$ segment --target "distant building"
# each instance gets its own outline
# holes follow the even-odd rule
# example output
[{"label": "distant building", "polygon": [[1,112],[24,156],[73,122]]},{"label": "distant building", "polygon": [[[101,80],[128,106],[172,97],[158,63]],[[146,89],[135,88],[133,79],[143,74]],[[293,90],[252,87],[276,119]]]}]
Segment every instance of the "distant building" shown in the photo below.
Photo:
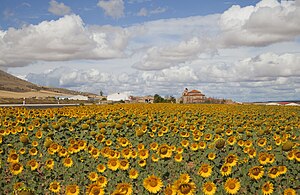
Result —
[{"label": "distant building", "polygon": [[154,97],[152,96],[140,96],[142,97],[138,96],[130,96],[129,99],[131,103],[153,103],[154,101]]},{"label": "distant building", "polygon": [[116,102],[119,101],[125,101],[129,100],[129,96],[127,94],[123,93],[113,93],[115,94],[111,94],[107,96],[107,100],[110,101]]},{"label": "distant building", "polygon": [[72,96],[67,99],[71,100],[86,100],[90,99],[86,96],[80,95],[74,95],[76,96]]},{"label": "distant building", "polygon": [[187,103],[204,103],[206,99],[205,95],[201,93],[201,92],[197,90],[193,90],[189,91],[188,90],[186,87],[182,95],[182,103],[186,104]]}]

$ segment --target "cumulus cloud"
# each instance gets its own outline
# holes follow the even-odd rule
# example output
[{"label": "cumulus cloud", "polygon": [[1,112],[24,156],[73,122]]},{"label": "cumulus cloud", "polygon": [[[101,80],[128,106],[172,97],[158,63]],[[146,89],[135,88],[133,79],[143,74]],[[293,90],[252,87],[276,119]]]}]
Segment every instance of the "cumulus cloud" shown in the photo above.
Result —
[{"label": "cumulus cloud", "polygon": [[106,15],[111,17],[115,19],[118,19],[124,16],[124,4],[123,0],[100,0],[97,5],[104,10]]},{"label": "cumulus cloud", "polygon": [[49,3],[50,7],[49,5],[48,11],[53,14],[59,16],[63,16],[71,13],[72,12],[71,8],[67,6],[63,3],[58,3],[57,1],[53,0],[51,0]]},{"label": "cumulus cloud", "polygon": [[79,16],[75,15],[67,15],[55,21],[45,21],[37,25],[31,25],[18,29],[11,28],[6,31],[0,33],[0,66],[12,67],[23,66],[33,63],[36,61],[61,61],[81,59],[105,59],[122,57],[124,48],[127,46],[127,40],[129,36],[128,32],[124,29],[120,27],[104,26],[92,27],[87,27]]},{"label": "cumulus cloud", "polygon": [[137,16],[147,16],[163,13],[167,11],[167,10],[166,8],[160,7],[157,8],[152,10],[148,10],[148,9],[144,7],[142,8],[141,8],[137,14]]},{"label": "cumulus cloud", "polygon": [[144,70],[159,70],[179,65],[186,62],[190,60],[196,59],[199,53],[207,51],[209,49],[208,45],[204,39],[202,40],[196,37],[195,37],[185,41],[183,41],[176,45],[165,47],[151,47],[142,58],[142,60],[132,65],[132,67],[137,69]]},{"label": "cumulus cloud", "polygon": [[222,14],[220,21],[220,25],[223,34],[221,35],[224,47],[233,46],[239,46],[243,45],[250,46],[263,46],[278,42],[293,40],[300,35],[300,7],[293,1],[281,1],[280,3],[276,0],[262,0],[254,6],[241,7],[236,4]]}]

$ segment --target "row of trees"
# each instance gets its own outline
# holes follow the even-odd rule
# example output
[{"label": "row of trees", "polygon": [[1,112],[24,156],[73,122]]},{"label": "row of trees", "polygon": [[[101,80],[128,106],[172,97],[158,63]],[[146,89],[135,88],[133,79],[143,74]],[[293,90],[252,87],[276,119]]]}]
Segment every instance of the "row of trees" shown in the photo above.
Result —
[{"label": "row of trees", "polygon": [[176,103],[176,99],[172,96],[164,98],[157,94],[155,94],[154,97],[154,103]]}]

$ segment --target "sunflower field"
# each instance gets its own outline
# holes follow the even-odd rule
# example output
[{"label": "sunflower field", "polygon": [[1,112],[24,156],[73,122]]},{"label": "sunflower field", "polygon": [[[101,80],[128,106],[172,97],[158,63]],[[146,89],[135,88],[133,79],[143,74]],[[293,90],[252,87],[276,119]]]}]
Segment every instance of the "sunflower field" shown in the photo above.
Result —
[{"label": "sunflower field", "polygon": [[33,194],[61,194],[74,195],[85,194],[94,195],[112,194],[116,195],[145,194],[187,195],[198,194],[210,195],[217,194],[244,194],[263,195],[276,194],[291,195],[300,194],[300,108],[291,106],[219,105],[146,104],[118,104],[114,105],[99,105],[41,109],[11,108],[0,108],[0,194],[28,195]]}]

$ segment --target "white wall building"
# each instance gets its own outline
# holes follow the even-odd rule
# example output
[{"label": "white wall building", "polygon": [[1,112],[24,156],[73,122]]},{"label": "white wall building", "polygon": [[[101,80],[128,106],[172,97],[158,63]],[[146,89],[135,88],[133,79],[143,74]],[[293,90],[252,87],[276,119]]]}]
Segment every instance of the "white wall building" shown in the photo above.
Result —
[{"label": "white wall building", "polygon": [[86,96],[78,95],[74,95],[76,96],[72,96],[67,99],[71,100],[88,100],[88,97]]},{"label": "white wall building", "polygon": [[119,101],[123,100],[124,101],[129,100],[129,96],[127,94],[123,93],[113,93],[115,94],[111,94],[107,96],[107,100],[110,101]]}]

